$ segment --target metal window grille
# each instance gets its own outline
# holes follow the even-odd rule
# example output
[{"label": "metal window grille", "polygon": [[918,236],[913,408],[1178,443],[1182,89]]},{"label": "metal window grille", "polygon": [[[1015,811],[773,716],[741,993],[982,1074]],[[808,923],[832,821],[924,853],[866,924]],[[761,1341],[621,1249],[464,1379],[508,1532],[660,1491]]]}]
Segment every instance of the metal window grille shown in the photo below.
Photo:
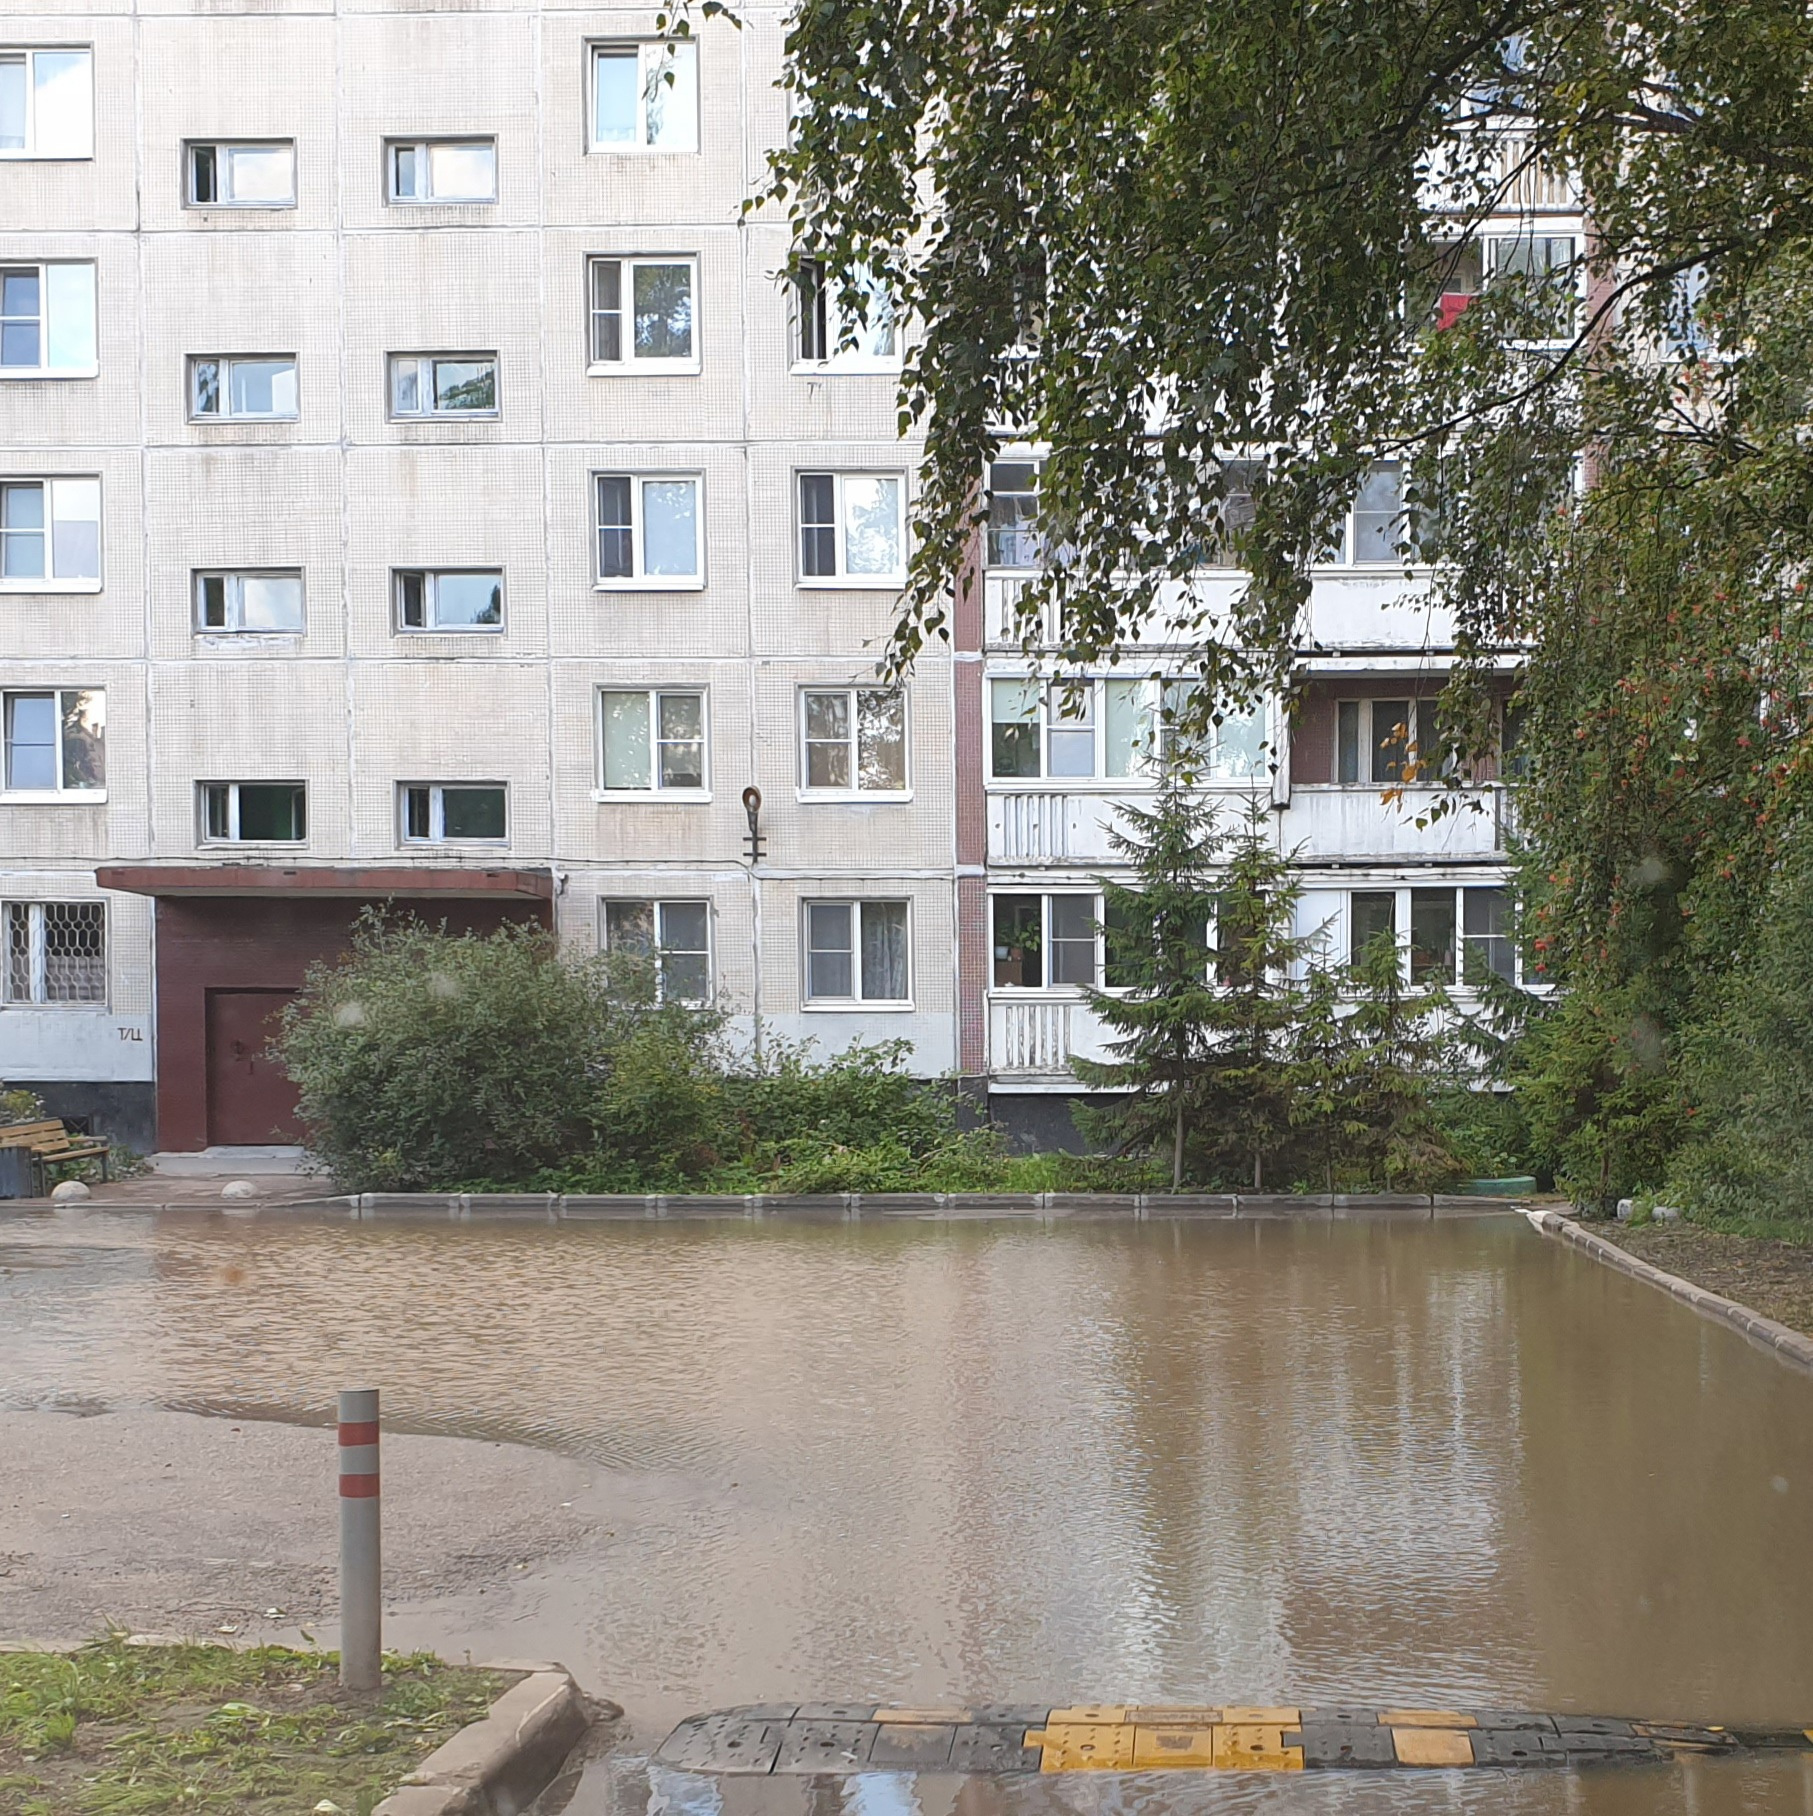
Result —
[{"label": "metal window grille", "polygon": [[54,1005],[106,1002],[105,911],[101,903],[46,902],[8,904],[6,912],[6,1000],[10,1002]]}]

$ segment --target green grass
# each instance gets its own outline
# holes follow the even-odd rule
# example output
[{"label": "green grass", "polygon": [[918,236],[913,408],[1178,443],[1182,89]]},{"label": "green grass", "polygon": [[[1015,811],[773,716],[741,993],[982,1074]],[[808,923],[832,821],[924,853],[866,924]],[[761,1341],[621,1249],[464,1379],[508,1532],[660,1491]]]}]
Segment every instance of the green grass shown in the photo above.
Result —
[{"label": "green grass", "polygon": [[445,1664],[429,1654],[386,1657],[382,1690],[368,1697],[339,1691],[337,1655],[267,1647],[237,1651],[205,1645],[133,1646],[112,1635],[71,1654],[0,1653],[0,1810],[11,1816],[142,1816],[153,1811],[258,1816],[314,1809],[325,1800],[351,1816],[365,1816],[425,1756],[460,1727],[480,1717],[509,1681],[505,1676]]}]

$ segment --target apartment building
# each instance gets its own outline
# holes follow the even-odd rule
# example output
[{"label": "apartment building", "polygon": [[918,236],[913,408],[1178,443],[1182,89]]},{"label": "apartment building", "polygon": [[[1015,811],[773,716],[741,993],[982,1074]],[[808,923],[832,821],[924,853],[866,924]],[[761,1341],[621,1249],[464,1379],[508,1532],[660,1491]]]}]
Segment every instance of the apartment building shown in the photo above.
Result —
[{"label": "apartment building", "polygon": [[[1072,1055],[1105,1059],[1104,1027],[1082,998],[1083,987],[1108,984],[1098,879],[1130,876],[1109,842],[1120,805],[1153,798],[1166,697],[1189,686],[1192,647],[1167,621],[1196,622],[1231,608],[1244,576],[1211,560],[1186,589],[1172,588],[1140,643],[1082,674],[1059,668],[1054,635],[1028,648],[1017,602],[1044,557],[1038,522],[1039,449],[1008,446],[989,474],[990,520],[977,559],[981,580],[956,611],[961,1070],[987,1079],[991,1110],[1000,1125],[1040,1142],[1071,1142]],[[1514,824],[1515,652],[1499,659],[1498,751],[1471,765],[1467,786],[1456,787],[1440,760],[1435,704],[1458,654],[1453,619],[1433,595],[1430,570],[1403,563],[1403,473],[1390,462],[1369,473],[1313,583],[1297,628],[1289,694],[1227,719],[1199,761],[1199,784],[1234,829],[1256,801],[1303,884],[1295,931],[1337,962],[1357,955],[1380,930],[1397,939],[1406,980],[1447,982],[1464,1005],[1478,964],[1521,983],[1506,889]],[[1526,162],[1516,140],[1505,140],[1502,212],[1467,225],[1435,321],[1446,328],[1497,275],[1557,272],[1574,284],[1585,231],[1581,199],[1569,184]],[[1229,515],[1241,515],[1235,476]]]},{"label": "apartment building", "polygon": [[[1104,980],[1098,893],[1117,805],[1151,794],[1154,727],[1192,652],[1163,628],[1059,693],[1047,655],[1022,648],[1012,603],[1039,561],[1036,447],[1004,449],[950,646],[930,648],[902,689],[875,680],[903,569],[917,450],[895,425],[904,325],[881,305],[846,336],[833,285],[784,286],[785,222],[743,209],[785,127],[780,8],[747,5],[687,43],[663,43],[653,9],[498,0],[445,9],[397,0],[119,0],[0,19],[0,922],[0,1078],[139,1148],[261,1144],[291,1133],[294,1099],[263,1053],[271,1018],[368,905],[395,901],[458,929],[540,921],[571,947],[654,950],[666,992],[726,1007],[748,1039],[907,1042],[917,1072],[967,1077],[1011,1129],[1068,1141],[1069,1057],[1101,1051],[1081,987]],[[1469,954],[1513,975],[1504,905],[1509,798],[1489,767],[1445,817],[1409,772],[1454,652],[1453,628],[1397,557],[1398,472],[1371,475],[1302,615],[1292,696],[1223,726],[1202,781],[1232,812],[1257,797],[1304,878],[1301,927],[1339,956],[1391,928],[1410,976],[1464,977]],[[1577,198],[1532,170],[1475,238],[1439,308],[1448,322],[1495,273],[1566,263],[1583,233]],[[1232,600],[1240,575],[1208,567],[1192,603]]]},{"label": "apartment building", "polygon": [[269,1020],[369,904],[395,900],[456,928],[540,920],[574,948],[655,948],[665,991],[727,1005],[745,1028],[828,1048],[899,1037],[928,1076],[957,1066],[952,664],[934,650],[900,691],[874,681],[903,566],[915,453],[895,429],[900,330],[880,312],[845,346],[834,296],[784,288],[785,224],[741,211],[785,125],[779,10],[752,5],[685,44],[659,43],[653,9],[505,1],[444,10],[382,0],[302,0],[280,12],[217,0],[132,0],[30,9],[0,18],[0,920],[0,1077],[142,1149],[268,1143],[290,1132],[294,1100],[262,1054]]}]

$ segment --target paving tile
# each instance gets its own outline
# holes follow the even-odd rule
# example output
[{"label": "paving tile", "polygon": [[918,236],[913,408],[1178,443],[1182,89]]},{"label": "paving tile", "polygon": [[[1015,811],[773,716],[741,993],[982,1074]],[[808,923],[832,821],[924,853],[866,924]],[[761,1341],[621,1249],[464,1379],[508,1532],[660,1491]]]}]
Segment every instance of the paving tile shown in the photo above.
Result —
[{"label": "paving tile", "polygon": [[1556,1731],[1562,1734],[1589,1734],[1629,1736],[1634,1733],[1633,1723],[1625,1719],[1562,1715],[1557,1715],[1551,1718]]},{"label": "paving tile", "polygon": [[969,1720],[978,1723],[1017,1726],[1021,1727],[1043,1725],[1054,1713],[1048,1705],[972,1704],[969,1711]]},{"label": "paving tile", "polygon": [[1474,1715],[1462,1711],[1418,1709],[1388,1709],[1379,1712],[1379,1724],[1394,1728],[1468,1729],[1477,1725]]},{"label": "paving tile", "polygon": [[[1289,1771],[1301,1769],[1306,1761],[1301,1747],[1285,1745],[1282,1725],[1259,1723],[1227,1723],[1214,1728],[1214,1766],[1219,1769]],[[1294,1719],[1290,1725],[1294,1731],[1297,1725]]]},{"label": "paving tile", "polygon": [[1398,1763],[1405,1766],[1426,1767],[1472,1766],[1474,1762],[1469,1733],[1458,1729],[1445,1729],[1429,1726],[1392,1726],[1391,1732]]},{"label": "paving tile", "polygon": [[768,1773],[774,1766],[786,1728],[785,1723],[743,1719],[728,1715],[716,1715],[681,1724],[661,1745],[655,1756],[660,1763],[682,1770]]},{"label": "paving tile", "polygon": [[953,1724],[917,1724],[889,1722],[877,1725],[868,1757],[870,1767],[887,1769],[937,1770],[948,1766],[957,1729]]},{"label": "paving tile", "polygon": [[1006,1725],[994,1725],[977,1722],[955,1729],[949,1769],[970,1774],[1020,1772],[1038,1772],[1042,1758],[1038,1749],[1023,1745],[1027,1724],[1023,1722]]},{"label": "paving tile", "polygon": [[774,1765],[775,1772],[844,1772],[858,1769],[867,1763],[873,1739],[879,1731],[874,1724],[861,1721],[813,1720],[801,1718],[785,1725]]},{"label": "paving tile", "polygon": [[1132,1725],[1097,1722],[1061,1722],[1053,1720],[1041,1728],[1028,1731],[1027,1742],[1041,1749],[1041,1771],[1046,1773],[1085,1770],[1130,1770],[1136,1729]]},{"label": "paving tile", "polygon": [[1299,1728],[1284,1730],[1281,1737],[1285,1745],[1301,1745],[1306,1767],[1355,1768],[1387,1767],[1397,1764],[1391,1730],[1380,1726],[1371,1714],[1356,1722],[1313,1719],[1320,1712],[1307,1710]]},{"label": "paving tile", "polygon": [[1531,1729],[1552,1733],[1555,1729],[1554,1718],[1548,1715],[1524,1712],[1495,1710],[1475,1710],[1471,1712],[1478,1727],[1497,1731]]},{"label": "paving tile", "polygon": [[869,1703],[858,1704],[821,1702],[796,1705],[792,1719],[800,1721],[812,1721],[865,1722],[876,1719],[876,1705]]},{"label": "paving tile", "polygon": [[1132,1766],[1134,1770],[1172,1769],[1183,1767],[1207,1768],[1214,1765],[1214,1741],[1217,1730],[1213,1724],[1187,1726],[1142,1724],[1135,1727]]},{"label": "paving tile", "polygon": [[1513,1729],[1480,1727],[1469,1735],[1474,1763],[1483,1766],[1514,1767],[1567,1764],[1567,1751],[1559,1736],[1534,1728],[1517,1728]]}]

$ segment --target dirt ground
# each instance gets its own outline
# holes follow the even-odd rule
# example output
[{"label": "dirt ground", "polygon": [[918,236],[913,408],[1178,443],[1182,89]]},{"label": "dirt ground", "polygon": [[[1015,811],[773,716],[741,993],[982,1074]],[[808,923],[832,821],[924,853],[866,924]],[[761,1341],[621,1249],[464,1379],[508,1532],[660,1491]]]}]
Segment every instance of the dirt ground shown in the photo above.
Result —
[{"label": "dirt ground", "polygon": [[[158,1411],[114,1411],[90,1417],[35,1410],[0,1413],[0,1639],[75,1642],[112,1627],[212,1637],[293,1641],[307,1631],[332,1644],[337,1552],[336,1448],[333,1431]],[[584,1545],[613,1521],[595,1470],[576,1460],[510,1444],[385,1433],[384,1539],[387,1613],[405,1615],[427,1604],[503,1602],[545,1560]],[[403,1643],[444,1644],[465,1636],[452,1624]]]},{"label": "dirt ground", "polygon": [[1813,1336],[1813,1245],[1725,1234],[1688,1225],[1650,1225],[1635,1229],[1620,1224],[1595,1222],[1589,1226],[1594,1232],[1657,1267],[1738,1302],[1797,1331]]}]

